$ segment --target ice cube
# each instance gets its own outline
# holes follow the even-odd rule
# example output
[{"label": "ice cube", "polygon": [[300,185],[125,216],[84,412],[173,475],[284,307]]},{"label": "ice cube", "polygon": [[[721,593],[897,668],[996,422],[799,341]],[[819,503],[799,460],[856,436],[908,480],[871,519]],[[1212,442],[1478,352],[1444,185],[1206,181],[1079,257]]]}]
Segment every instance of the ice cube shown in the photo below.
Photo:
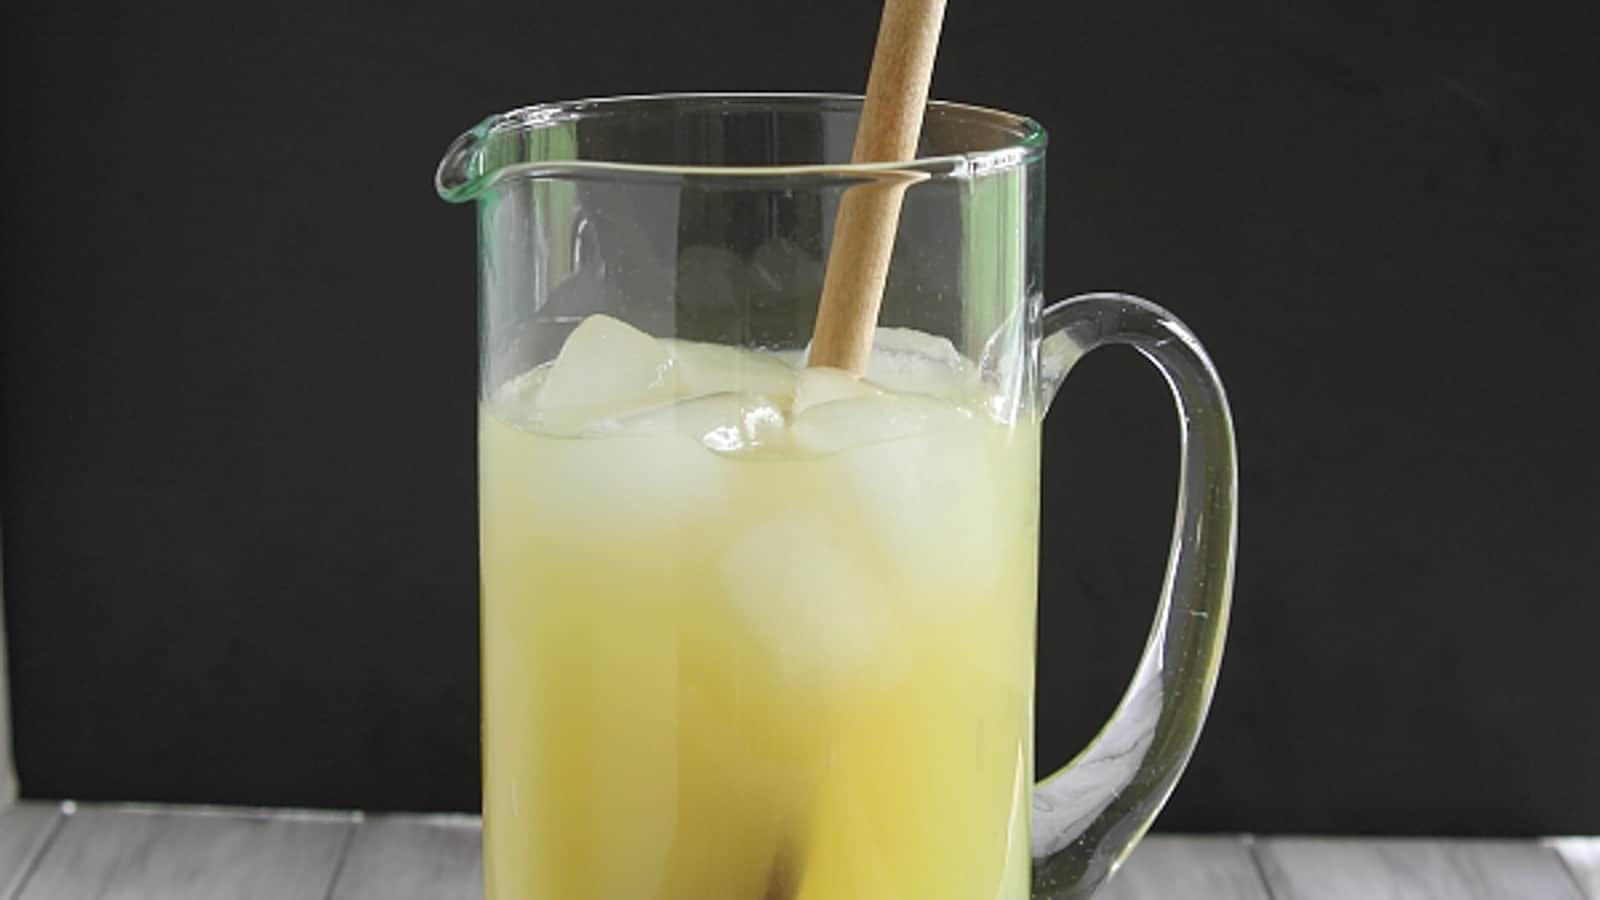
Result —
[{"label": "ice cube", "polygon": [[480,436],[483,484],[493,488],[484,501],[500,519],[531,530],[529,540],[539,540],[546,551],[612,557],[621,552],[633,559],[646,552],[668,553],[678,536],[723,514],[728,502],[727,462],[681,434],[616,432],[602,437],[558,437],[525,431],[490,420]]},{"label": "ice cube", "polygon": [[509,379],[491,393],[486,403],[487,410],[496,418],[506,423],[525,427],[536,426],[538,421],[538,399],[549,371],[549,367],[539,367]]},{"label": "ice cube", "polygon": [[[978,379],[977,368],[959,352],[951,341],[943,337],[908,328],[879,326],[875,331],[872,351],[865,376],[866,380],[892,392],[922,394],[965,403],[972,398]],[[785,351],[778,355],[792,366],[803,367],[809,357],[810,345],[802,351]]]},{"label": "ice cube", "polygon": [[541,428],[559,434],[579,434],[623,414],[671,401],[676,395],[676,380],[670,353],[654,337],[606,315],[591,315],[578,325],[567,339],[546,376],[538,397],[536,413]]},{"label": "ice cube", "polygon": [[974,414],[960,407],[917,395],[897,396],[878,391],[871,394],[844,398],[809,406],[801,410],[797,401],[797,411],[792,421],[792,436],[796,446],[812,453],[834,453],[858,447],[934,434],[971,424]]},{"label": "ice cube", "polygon": [[786,400],[793,394],[796,375],[795,369],[770,353],[720,345],[663,338],[661,342],[675,363],[680,396],[693,397],[725,392],[742,392]]},{"label": "ice cube", "polygon": [[873,346],[876,355],[890,355],[913,358],[948,368],[956,368],[962,364],[963,357],[948,338],[909,328],[881,326],[875,330]]},{"label": "ice cube", "polygon": [[868,380],[894,392],[924,394],[950,400],[965,400],[976,377],[976,370],[949,339],[908,328],[878,327],[876,331],[866,374]]},{"label": "ice cube", "polygon": [[674,433],[688,438],[715,452],[733,454],[775,449],[788,444],[785,414],[774,401],[763,396],[748,394],[721,393],[681,401],[621,419],[616,424],[625,433]]},{"label": "ice cube", "polygon": [[1031,465],[1031,458],[1019,463],[1008,457],[999,428],[967,411],[926,397],[888,397],[876,400],[848,400],[816,407],[795,419],[795,444],[827,454],[854,502],[852,515],[864,542],[890,575],[889,593],[916,607],[963,605],[981,601],[993,588],[1021,539],[1033,540],[1025,531],[1025,511],[1011,509],[1004,491],[1018,465]]},{"label": "ice cube", "polygon": [[841,400],[878,397],[883,395],[883,391],[861,380],[850,372],[829,367],[811,367],[800,371],[793,393],[793,411],[797,416],[812,407]]},{"label": "ice cube", "polygon": [[722,587],[731,606],[764,656],[770,660],[786,683],[799,688],[830,688],[864,675],[875,665],[887,662],[892,630],[879,582],[822,515],[809,512],[773,518],[744,533],[728,551],[721,564]]},{"label": "ice cube", "polygon": [[770,351],[770,355],[787,365],[792,369],[799,370],[806,367],[810,349],[809,342],[805,347],[781,349]]}]

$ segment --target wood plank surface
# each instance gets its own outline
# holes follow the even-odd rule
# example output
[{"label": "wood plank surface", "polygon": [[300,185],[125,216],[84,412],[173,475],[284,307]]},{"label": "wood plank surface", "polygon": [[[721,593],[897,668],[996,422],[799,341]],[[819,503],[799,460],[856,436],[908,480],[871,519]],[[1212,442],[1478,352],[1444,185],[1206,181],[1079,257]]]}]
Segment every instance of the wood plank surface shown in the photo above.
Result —
[{"label": "wood plank surface", "polygon": [[1347,839],[1278,838],[1261,840],[1255,849],[1272,896],[1278,900],[1547,900],[1584,900],[1554,851],[1531,841],[1387,839],[1381,840]]},{"label": "wood plank surface", "polygon": [[11,900],[16,894],[29,870],[31,863],[50,840],[61,817],[58,804],[29,802],[11,806],[0,813],[0,900]]},{"label": "wood plank surface", "polygon": [[1180,897],[1186,900],[1271,900],[1245,838],[1229,836],[1151,836],[1142,841],[1110,882],[1096,896],[1096,900],[1155,900]]},{"label": "wood plank surface", "polygon": [[1576,882],[1586,894],[1589,900],[1600,900],[1600,837],[1573,837],[1552,839],[1548,843],[1562,859]]},{"label": "wood plank surface", "polygon": [[353,825],[349,818],[295,816],[278,814],[229,814],[82,808],[65,820],[18,896],[18,900],[325,900]]},{"label": "wood plank surface", "polygon": [[367,818],[356,831],[334,887],[330,900],[482,900],[481,833],[476,819],[446,820],[379,816]]},{"label": "wood plank surface", "polygon": [[[373,816],[357,823],[355,816],[91,807],[64,816],[56,804],[24,803],[0,811],[0,900],[482,900],[481,839],[477,819],[459,817]],[[1538,841],[1154,836],[1145,840],[1100,895],[1099,900],[1430,900],[1600,900],[1600,838],[1567,838]]]}]

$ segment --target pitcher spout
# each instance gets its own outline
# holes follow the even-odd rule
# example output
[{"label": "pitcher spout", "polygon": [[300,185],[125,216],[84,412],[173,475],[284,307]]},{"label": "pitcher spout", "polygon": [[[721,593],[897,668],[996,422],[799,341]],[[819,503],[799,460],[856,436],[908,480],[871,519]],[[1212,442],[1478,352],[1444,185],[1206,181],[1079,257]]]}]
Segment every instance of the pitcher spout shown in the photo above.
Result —
[{"label": "pitcher spout", "polygon": [[474,199],[485,182],[484,150],[487,140],[500,116],[491,116],[458,137],[449,146],[439,164],[435,176],[435,187],[440,197],[448,202],[461,203]]}]

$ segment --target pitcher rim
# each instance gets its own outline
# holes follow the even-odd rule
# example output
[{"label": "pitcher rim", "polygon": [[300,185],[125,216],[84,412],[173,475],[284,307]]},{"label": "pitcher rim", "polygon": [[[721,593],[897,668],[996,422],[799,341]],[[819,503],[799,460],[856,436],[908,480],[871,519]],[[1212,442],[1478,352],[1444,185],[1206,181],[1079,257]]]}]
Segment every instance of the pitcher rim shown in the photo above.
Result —
[{"label": "pitcher rim", "polygon": [[699,102],[812,104],[823,109],[833,104],[858,108],[864,99],[860,94],[821,92],[670,92],[605,96],[531,104],[490,115],[453,141],[436,170],[435,186],[442,199],[464,203],[508,177],[580,178],[781,180],[826,178],[847,181],[921,181],[932,178],[971,178],[1028,164],[1042,156],[1048,141],[1047,131],[1031,117],[981,105],[936,99],[928,102],[929,115],[955,115],[979,120],[1009,137],[997,148],[925,156],[901,162],[733,166],[674,163],[635,163],[598,159],[529,162],[504,165],[487,172],[483,169],[481,152],[490,137],[512,131],[529,132],[546,126],[599,115],[624,105]]}]

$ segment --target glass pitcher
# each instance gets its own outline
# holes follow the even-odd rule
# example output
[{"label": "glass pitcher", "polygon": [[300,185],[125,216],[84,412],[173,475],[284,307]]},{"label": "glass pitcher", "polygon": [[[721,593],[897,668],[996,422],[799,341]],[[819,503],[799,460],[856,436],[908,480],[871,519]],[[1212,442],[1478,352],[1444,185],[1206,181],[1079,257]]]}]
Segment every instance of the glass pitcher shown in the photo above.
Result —
[{"label": "glass pitcher", "polygon": [[[476,203],[479,239],[483,734],[486,891],[491,900],[972,900],[1088,897],[1129,853],[1169,795],[1196,742],[1218,672],[1231,592],[1236,486],[1233,434],[1224,391],[1198,340],[1169,313],[1131,295],[1094,294],[1042,306],[1045,131],[1028,118],[954,103],[929,104],[915,162],[849,165],[860,98],[822,95],[666,95],[538,105],[490,117],[452,144],[436,173],[442,197]],[[1175,533],[1154,626],[1127,695],[1100,734],[1071,764],[1035,786],[1032,747],[1040,417],[1080,355],[1107,344],[1132,345],[1162,371],[1177,401],[1183,445]],[[851,190],[900,192],[900,217],[870,363],[864,376],[804,365],[841,195]]]}]

